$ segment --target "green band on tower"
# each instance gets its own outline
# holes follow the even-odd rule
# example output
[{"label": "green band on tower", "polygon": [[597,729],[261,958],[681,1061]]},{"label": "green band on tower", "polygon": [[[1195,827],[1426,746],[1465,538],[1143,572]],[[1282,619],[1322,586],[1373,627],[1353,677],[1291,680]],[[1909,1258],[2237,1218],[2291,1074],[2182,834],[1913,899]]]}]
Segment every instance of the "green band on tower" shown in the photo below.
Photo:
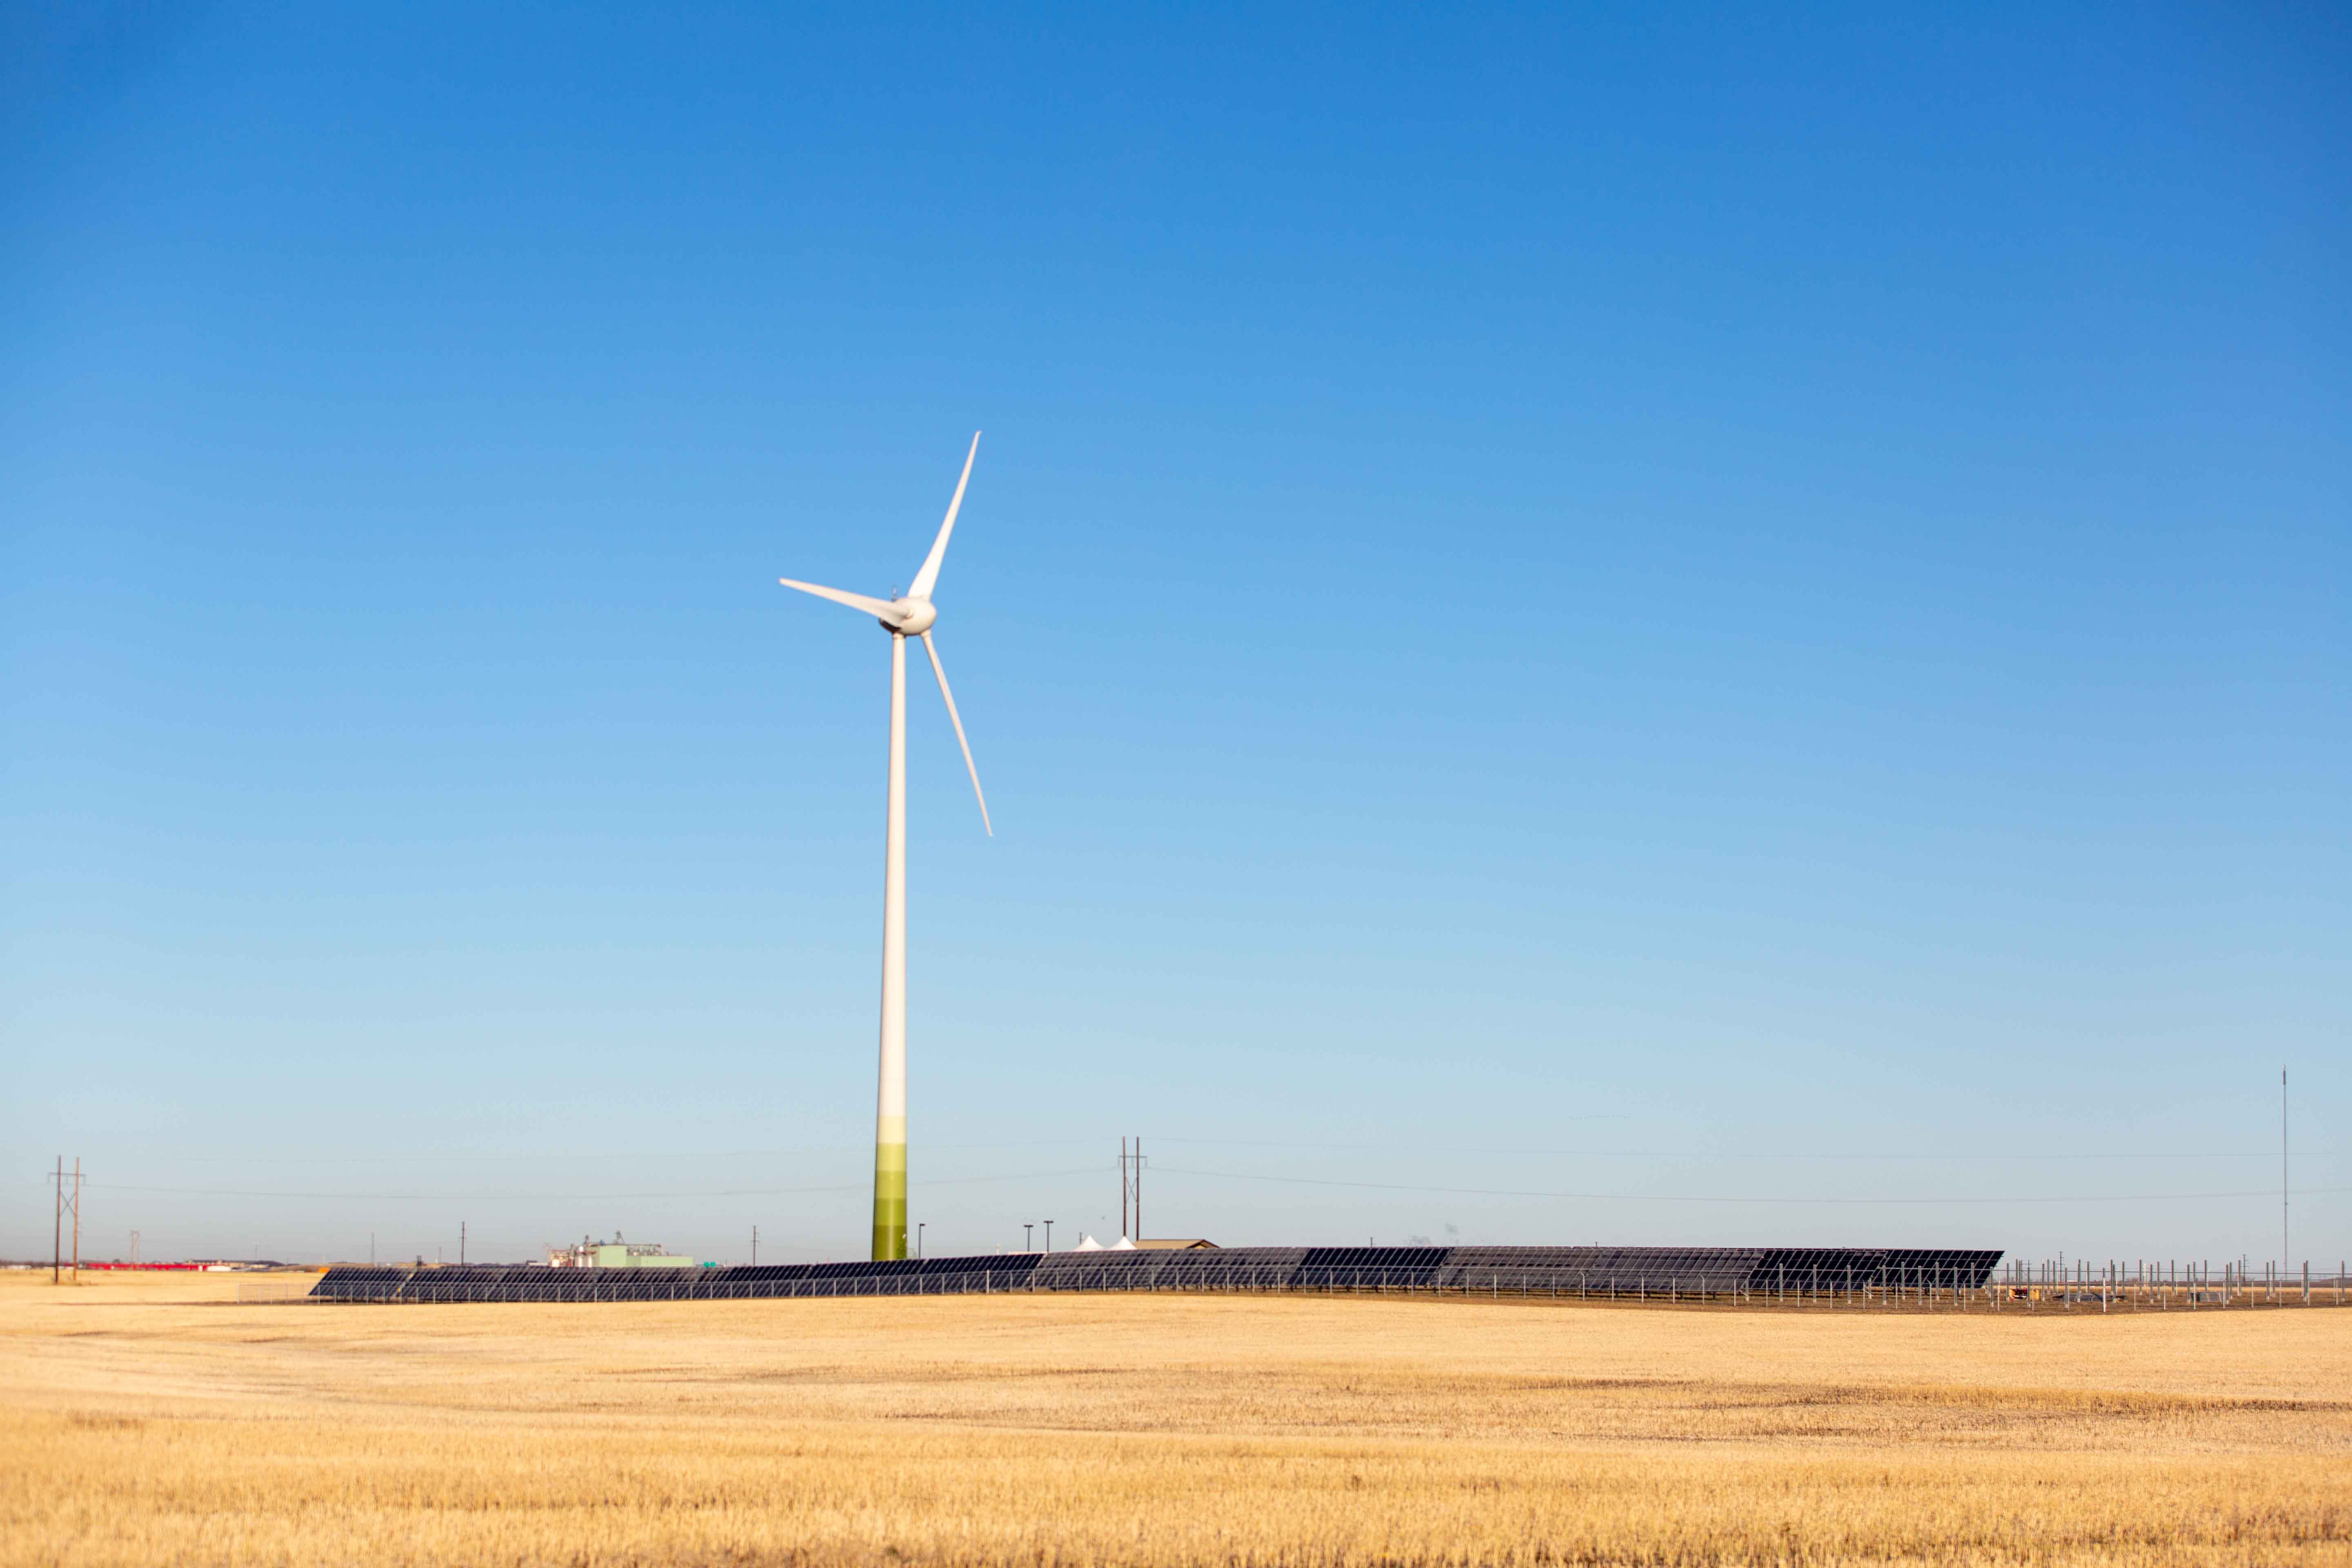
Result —
[{"label": "green band on tower", "polygon": [[893,1142],[877,1142],[875,1167],[872,1258],[877,1260],[906,1258],[908,1252],[908,1205],[907,1147],[903,1141]]}]

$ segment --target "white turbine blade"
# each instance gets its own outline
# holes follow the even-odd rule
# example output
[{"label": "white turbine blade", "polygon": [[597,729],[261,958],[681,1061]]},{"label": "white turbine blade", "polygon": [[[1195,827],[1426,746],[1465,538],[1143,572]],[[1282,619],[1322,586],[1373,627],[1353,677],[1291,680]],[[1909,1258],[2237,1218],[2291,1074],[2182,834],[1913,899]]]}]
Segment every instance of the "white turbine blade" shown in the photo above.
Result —
[{"label": "white turbine blade", "polygon": [[964,731],[939,656],[929,631],[920,635],[943,697],[970,773],[988,836],[992,837],[992,826]]},{"label": "white turbine blade", "polygon": [[929,598],[932,592],[968,483],[981,433],[976,431],[961,477],[943,523],[927,557],[908,591],[909,598]]},{"label": "white turbine blade", "polygon": [[796,580],[779,578],[782,584],[891,620],[897,619],[896,608],[891,602]]}]

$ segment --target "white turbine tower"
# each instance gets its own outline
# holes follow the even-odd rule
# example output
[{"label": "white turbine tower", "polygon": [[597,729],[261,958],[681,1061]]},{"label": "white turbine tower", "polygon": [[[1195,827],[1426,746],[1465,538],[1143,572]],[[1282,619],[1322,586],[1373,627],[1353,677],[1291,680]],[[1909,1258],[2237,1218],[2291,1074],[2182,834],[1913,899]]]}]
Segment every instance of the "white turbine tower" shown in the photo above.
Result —
[{"label": "white turbine tower", "polygon": [[977,454],[977,431],[941,528],[906,595],[887,601],[787,578],[781,584],[871,614],[892,637],[883,957],[872,1256],[876,1259],[906,1258],[908,1227],[906,1121],[905,731],[906,638],[920,637],[940,689],[980,804],[984,828],[993,837],[972,756],[930,633],[938,616],[930,598]]}]

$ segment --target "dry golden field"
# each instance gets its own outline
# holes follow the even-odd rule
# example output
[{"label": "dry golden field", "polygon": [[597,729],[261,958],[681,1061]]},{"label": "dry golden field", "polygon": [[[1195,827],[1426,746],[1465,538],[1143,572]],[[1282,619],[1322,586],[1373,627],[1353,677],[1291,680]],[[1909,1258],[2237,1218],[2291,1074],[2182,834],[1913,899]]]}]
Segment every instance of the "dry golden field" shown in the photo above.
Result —
[{"label": "dry golden field", "polygon": [[228,1278],[110,1277],[70,1289],[0,1275],[0,1558],[9,1564],[337,1563],[2352,1563],[2352,1310],[2072,1317],[1839,1314],[1306,1297],[978,1297],[653,1305],[363,1307],[234,1304]]}]

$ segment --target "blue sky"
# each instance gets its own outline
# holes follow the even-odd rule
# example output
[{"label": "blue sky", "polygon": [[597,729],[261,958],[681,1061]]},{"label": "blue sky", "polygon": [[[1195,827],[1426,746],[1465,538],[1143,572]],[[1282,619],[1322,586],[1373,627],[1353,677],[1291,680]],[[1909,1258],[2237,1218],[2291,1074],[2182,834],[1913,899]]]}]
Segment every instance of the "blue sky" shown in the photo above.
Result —
[{"label": "blue sky", "polygon": [[2352,1163],[2331,1152],[2352,1101],[2352,691],[2347,22],[2329,9],[1718,11],[1034,10],[347,12],[225,6],[199,16],[17,11],[0,121],[0,1253],[46,1249],[53,1157],[86,1161],[89,1251],[352,1256],[528,1256],[543,1241],[615,1228],[714,1257],[856,1257],[864,1247],[872,1117],[887,638],[861,618],[775,587],[782,574],[880,594],[912,577],[975,427],[987,432],[940,592],[939,634],[999,826],[986,839],[919,661],[910,712],[913,1205],[934,1251],[1018,1247],[1024,1219],[1115,1230],[1117,1138],[1147,1138],[1151,1230],[1242,1242],[1383,1240],[1943,1243],[2130,1258],[2276,1254],[2280,1064],[2295,1071],[2295,1254],[2352,1251]]}]

